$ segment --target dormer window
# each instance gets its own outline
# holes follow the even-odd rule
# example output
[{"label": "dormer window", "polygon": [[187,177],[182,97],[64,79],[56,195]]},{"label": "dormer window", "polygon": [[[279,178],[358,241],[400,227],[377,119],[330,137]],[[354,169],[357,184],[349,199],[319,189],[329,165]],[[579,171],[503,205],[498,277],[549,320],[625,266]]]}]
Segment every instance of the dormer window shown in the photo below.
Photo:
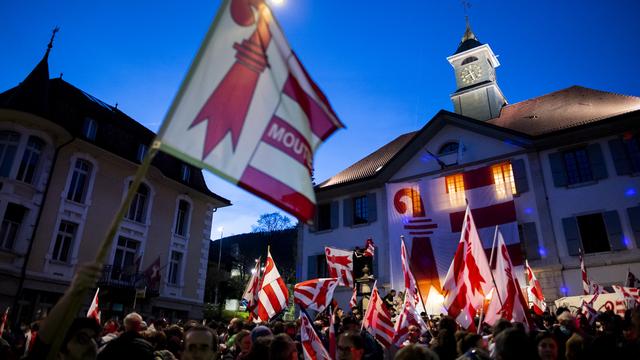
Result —
[{"label": "dormer window", "polygon": [[476,61],[478,60],[478,58],[473,56],[471,56],[466,58],[462,61],[461,65],[465,65]]},{"label": "dormer window", "polygon": [[96,137],[98,124],[97,125],[97,121],[89,117],[86,117],[84,121],[83,132],[83,134],[86,139],[94,141]]},{"label": "dormer window", "polygon": [[438,155],[445,155],[453,153],[457,153],[459,145],[458,142],[448,142],[443,145],[442,146],[438,152]]},{"label": "dormer window", "polygon": [[138,160],[136,161],[142,162],[148,150],[148,146],[147,146],[144,144],[139,144],[136,159]]},{"label": "dormer window", "polygon": [[181,171],[181,180],[184,182],[189,182],[190,176],[190,169],[188,165],[184,164],[182,164]]}]

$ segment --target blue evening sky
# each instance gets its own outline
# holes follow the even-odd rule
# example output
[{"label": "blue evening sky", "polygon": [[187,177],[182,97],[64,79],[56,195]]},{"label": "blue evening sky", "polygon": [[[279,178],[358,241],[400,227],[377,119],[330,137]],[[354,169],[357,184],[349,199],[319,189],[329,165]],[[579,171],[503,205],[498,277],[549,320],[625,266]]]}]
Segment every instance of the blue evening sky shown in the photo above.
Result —
[{"label": "blue evening sky", "polygon": [[[284,0],[284,5],[272,8],[292,46],[311,75],[325,92],[347,129],[337,132],[318,151],[315,164],[317,182],[324,180],[403,133],[419,129],[440,109],[453,110],[448,95],[455,90],[455,78],[446,58],[454,52],[464,31],[464,12],[459,0],[410,1],[306,0]],[[49,60],[51,77],[64,73],[65,80],[110,104],[118,103],[120,109],[154,131],[158,128],[219,5],[220,0],[169,1],[165,0],[59,1],[26,0],[22,1],[0,1],[0,92],[17,85],[43,56],[52,28],[57,25],[61,27]],[[555,0],[522,1],[502,0],[498,1],[473,1],[469,13],[472,28],[481,42],[488,43],[499,57],[501,64],[497,71],[498,83],[510,104],[577,84],[593,88],[640,97],[640,20],[640,0],[599,1]],[[220,226],[226,235],[248,232],[261,213],[277,211],[275,207],[207,173],[205,178],[213,191],[231,200],[235,204],[214,214],[213,237],[218,239]]]}]

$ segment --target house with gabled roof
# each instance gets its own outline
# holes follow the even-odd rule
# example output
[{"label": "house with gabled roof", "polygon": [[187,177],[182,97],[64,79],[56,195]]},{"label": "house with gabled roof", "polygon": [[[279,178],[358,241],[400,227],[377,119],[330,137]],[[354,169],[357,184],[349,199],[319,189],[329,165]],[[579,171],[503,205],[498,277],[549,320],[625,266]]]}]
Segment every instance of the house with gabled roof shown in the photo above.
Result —
[{"label": "house with gabled roof", "polygon": [[[402,226],[401,222],[433,221],[440,210],[427,208],[431,198],[444,202],[449,212],[445,224],[432,223],[421,226],[427,246],[412,249],[416,258],[413,274],[430,271],[443,279],[450,262],[433,264],[434,258],[451,259],[460,233],[448,220],[465,208],[465,197],[482,182],[485,197],[506,197],[509,203],[508,214],[495,207],[469,203],[475,218],[487,217],[476,222],[487,230],[508,222],[514,225],[509,252],[516,266],[526,259],[536,272],[548,301],[564,296],[583,294],[577,251],[582,248],[590,280],[603,286],[622,283],[628,271],[640,273],[640,98],[575,86],[513,104],[508,103],[497,83],[496,72],[499,62],[488,44],[482,44],[468,26],[456,52],[447,58],[453,68],[456,79],[456,91],[450,95],[455,111],[440,110],[420,130],[403,134],[315,187],[318,209],[314,225],[302,227],[298,247],[299,280],[326,275],[324,246],[351,249],[363,246],[368,237],[378,246],[372,267],[380,288],[401,290],[405,287],[399,265],[400,233],[404,236],[409,248],[418,246],[416,226]],[[404,199],[392,191],[403,184],[415,188],[440,181],[436,192],[418,191]],[[398,208],[412,207],[421,211],[424,220],[398,217]],[[341,287],[336,293],[343,306],[347,304],[352,290]],[[491,249],[491,235],[483,243]],[[503,223],[495,217],[506,216]]]}]

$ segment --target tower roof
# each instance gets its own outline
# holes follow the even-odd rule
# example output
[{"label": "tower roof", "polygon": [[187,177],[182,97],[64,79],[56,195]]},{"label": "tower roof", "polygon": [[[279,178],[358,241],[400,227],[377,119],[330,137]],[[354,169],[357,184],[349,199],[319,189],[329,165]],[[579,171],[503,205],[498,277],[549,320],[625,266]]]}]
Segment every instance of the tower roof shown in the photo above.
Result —
[{"label": "tower roof", "polygon": [[483,45],[478,40],[476,36],[471,29],[469,21],[467,16],[466,21],[466,27],[465,32],[458,47],[456,51],[453,55],[455,55],[468,50]]}]

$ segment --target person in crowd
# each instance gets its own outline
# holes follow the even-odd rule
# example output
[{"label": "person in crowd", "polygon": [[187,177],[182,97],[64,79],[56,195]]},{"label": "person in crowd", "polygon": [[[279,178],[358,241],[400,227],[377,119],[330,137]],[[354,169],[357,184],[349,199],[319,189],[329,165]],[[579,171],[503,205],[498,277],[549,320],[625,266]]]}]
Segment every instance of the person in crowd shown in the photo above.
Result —
[{"label": "person in crowd", "polygon": [[359,360],[363,359],[364,355],[364,339],[356,332],[350,331],[346,331],[339,336],[337,344],[336,355],[338,360]]},{"label": "person in crowd", "polygon": [[496,351],[495,360],[531,360],[535,359],[533,352],[529,345],[529,341],[525,333],[514,327],[505,330],[499,333],[495,340],[495,353]]},{"label": "person in crowd", "polygon": [[269,360],[298,360],[298,354],[297,347],[293,340],[287,335],[283,333],[274,336],[271,342],[269,352]]},{"label": "person in crowd", "polygon": [[438,324],[438,333],[436,338],[432,340],[431,347],[441,360],[454,360],[457,356],[457,346],[455,336],[457,325],[454,319],[448,316],[442,316]]},{"label": "person in crowd", "polygon": [[124,332],[120,334],[117,338],[111,341],[99,352],[98,357],[99,360],[133,358],[137,360],[153,359],[154,348],[152,344],[145,340],[141,334],[143,319],[138,313],[133,312],[127,315],[124,319]]},{"label": "person in crowd", "polygon": [[434,352],[426,347],[415,344],[411,344],[404,347],[397,352],[393,360],[440,360],[439,356]]},{"label": "person in crowd", "polygon": [[395,315],[395,311],[394,300],[396,296],[396,290],[392,289],[383,297],[383,302],[387,309],[390,313],[393,318]]},{"label": "person in crowd", "polygon": [[536,337],[536,348],[539,360],[558,360],[558,345],[556,340],[550,332],[545,331],[540,333]]},{"label": "person in crowd", "polygon": [[191,327],[185,331],[184,338],[184,350],[181,359],[184,360],[212,360],[216,359],[218,347],[218,340],[217,336],[212,329],[201,325],[197,325]]}]

